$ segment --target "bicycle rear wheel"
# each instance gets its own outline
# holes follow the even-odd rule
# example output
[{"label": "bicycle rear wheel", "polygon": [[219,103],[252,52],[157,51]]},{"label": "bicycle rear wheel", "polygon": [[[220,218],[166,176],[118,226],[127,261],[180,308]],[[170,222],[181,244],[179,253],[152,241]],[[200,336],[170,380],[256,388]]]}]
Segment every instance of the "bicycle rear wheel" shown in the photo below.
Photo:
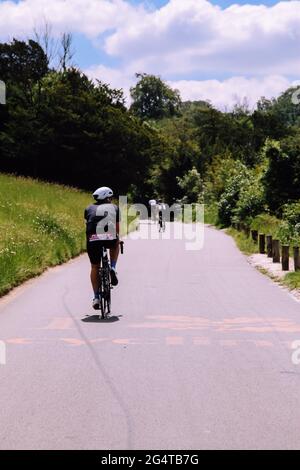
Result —
[{"label": "bicycle rear wheel", "polygon": [[100,303],[101,315],[102,319],[106,319],[111,310],[111,294],[110,279],[109,264],[105,262],[104,261],[102,268],[101,267],[100,286]]},{"label": "bicycle rear wheel", "polygon": [[106,304],[105,300],[103,296],[101,296],[100,301],[101,317],[103,319],[105,319],[107,315]]}]

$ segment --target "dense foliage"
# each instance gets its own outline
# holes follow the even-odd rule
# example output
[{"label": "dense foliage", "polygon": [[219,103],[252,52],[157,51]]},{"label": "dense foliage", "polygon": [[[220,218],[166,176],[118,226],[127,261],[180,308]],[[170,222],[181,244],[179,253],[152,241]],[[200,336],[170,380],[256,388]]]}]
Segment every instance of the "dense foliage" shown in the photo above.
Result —
[{"label": "dense foliage", "polygon": [[0,44],[0,80],[5,81],[7,88],[7,106],[0,106],[0,171],[27,175],[50,181],[63,183],[90,190],[102,184],[113,186],[118,193],[127,193],[133,199],[144,201],[154,196],[164,198],[168,203],[178,199],[184,202],[205,202],[218,217],[218,222],[225,226],[238,222],[253,222],[259,214],[282,219],[290,231],[298,224],[300,192],[300,105],[294,104],[292,98],[295,88],[290,88],[277,99],[260,99],[254,111],[245,104],[235,106],[231,111],[223,112],[204,101],[182,102],[178,91],[174,90],[159,77],[142,73],[136,75],[137,83],[131,90],[132,105],[127,109],[122,90],[117,90],[100,81],[93,82],[78,69],[68,66],[55,70],[49,66],[49,59],[41,46],[33,40],[25,42],[15,40],[8,44]]},{"label": "dense foliage", "polygon": [[112,89],[100,81],[93,83],[79,69],[49,70],[47,58],[39,45],[33,41],[26,43],[15,42],[0,46],[0,76],[7,84],[7,106],[0,106],[0,170],[20,174],[71,185],[89,190],[101,185],[110,185],[122,194],[131,191],[135,197],[152,197],[151,170],[157,159],[169,158],[170,151],[169,146],[157,130],[143,122],[126,109],[122,90]]}]

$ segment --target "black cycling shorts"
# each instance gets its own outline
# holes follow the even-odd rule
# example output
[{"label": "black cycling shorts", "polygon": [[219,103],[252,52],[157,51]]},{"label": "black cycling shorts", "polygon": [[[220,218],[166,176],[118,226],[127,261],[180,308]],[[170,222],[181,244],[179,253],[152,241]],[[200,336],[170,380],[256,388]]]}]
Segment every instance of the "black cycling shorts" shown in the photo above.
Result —
[{"label": "black cycling shorts", "polygon": [[114,239],[116,240],[96,241],[91,242],[87,241],[87,251],[91,264],[98,264],[100,263],[101,253],[101,247],[104,247],[108,249],[116,247],[117,243],[118,243],[118,239]]}]

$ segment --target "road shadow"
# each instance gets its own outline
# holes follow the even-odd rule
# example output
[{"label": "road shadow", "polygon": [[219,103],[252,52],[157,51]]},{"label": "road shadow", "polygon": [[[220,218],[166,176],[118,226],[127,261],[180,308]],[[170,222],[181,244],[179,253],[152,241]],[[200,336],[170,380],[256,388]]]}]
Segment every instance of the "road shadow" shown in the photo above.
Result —
[{"label": "road shadow", "polygon": [[81,319],[82,322],[86,322],[103,323],[113,323],[119,321],[122,316],[123,315],[114,315],[108,316],[108,318],[107,319],[103,319],[98,316],[100,315],[96,315],[94,314],[92,315],[86,315],[85,318]]}]

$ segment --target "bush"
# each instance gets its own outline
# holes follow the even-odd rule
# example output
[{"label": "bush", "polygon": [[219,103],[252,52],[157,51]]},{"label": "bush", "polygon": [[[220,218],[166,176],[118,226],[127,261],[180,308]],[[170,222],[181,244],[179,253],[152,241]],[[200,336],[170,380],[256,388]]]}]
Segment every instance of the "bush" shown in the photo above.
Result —
[{"label": "bush", "polygon": [[235,210],[237,206],[241,191],[242,187],[246,185],[248,173],[247,169],[244,165],[237,161],[238,168],[236,172],[232,177],[228,179],[225,190],[221,196],[218,206],[218,215],[219,221],[223,226],[228,226],[232,223],[232,219],[235,214]]},{"label": "bush", "polygon": [[291,226],[295,226],[299,224],[300,224],[300,201],[296,201],[298,202],[287,204],[286,203],[283,207],[283,217]]},{"label": "bush", "polygon": [[215,202],[219,200],[227,185],[228,179],[235,175],[237,171],[237,163],[228,152],[222,155],[216,155],[213,160],[211,164],[207,169],[205,176],[204,189],[204,198],[206,204],[210,204]]},{"label": "bush", "polygon": [[188,204],[197,202],[202,203],[203,183],[200,174],[194,166],[190,171],[189,171],[181,178],[177,176],[178,186],[182,189],[184,193],[184,197],[182,201],[184,203],[188,203]]},{"label": "bush", "polygon": [[300,242],[300,200],[299,202],[283,205],[283,219],[278,219],[277,217],[267,214],[261,214],[254,218],[251,224],[251,228],[259,232],[272,235],[274,239],[277,238],[282,242],[280,243],[298,245]]},{"label": "bush", "polygon": [[250,176],[241,188],[238,201],[236,207],[233,212],[232,222],[240,222],[244,221],[249,223],[255,216],[264,210],[265,202],[264,195],[264,191],[262,186],[260,180],[255,178],[254,176]]},{"label": "bush", "polygon": [[259,232],[274,236],[275,237],[277,236],[278,230],[280,226],[281,221],[277,218],[276,217],[266,213],[263,213],[258,215],[252,220],[251,225],[251,229],[256,230]]},{"label": "bush", "polygon": [[289,234],[288,241],[296,245],[298,245],[300,241],[300,201],[293,203],[283,205],[283,223],[286,227],[286,232]]}]

